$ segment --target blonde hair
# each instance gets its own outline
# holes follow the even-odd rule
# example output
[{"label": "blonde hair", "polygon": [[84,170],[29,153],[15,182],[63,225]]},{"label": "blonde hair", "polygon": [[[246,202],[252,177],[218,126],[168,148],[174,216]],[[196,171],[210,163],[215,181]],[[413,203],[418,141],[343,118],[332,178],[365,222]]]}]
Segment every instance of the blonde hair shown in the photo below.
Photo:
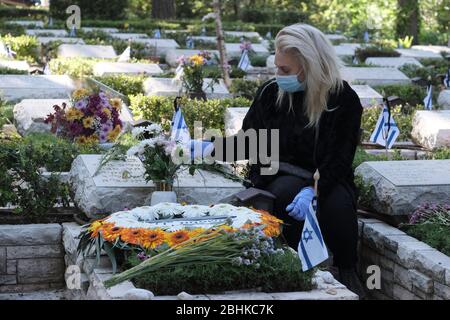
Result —
[{"label": "blonde hair", "polygon": [[[331,93],[336,93],[343,89],[343,82],[340,73],[340,62],[331,43],[323,33],[316,28],[306,24],[296,24],[283,28],[277,35],[275,41],[275,47],[277,51],[293,54],[298,58],[299,63],[303,68],[306,87],[304,103],[306,107],[305,114],[309,120],[309,126],[317,125],[323,111],[328,111],[327,106],[328,95]],[[279,89],[277,100],[277,105],[281,106],[282,101],[289,96],[289,111],[293,111],[293,101],[292,94]]]}]

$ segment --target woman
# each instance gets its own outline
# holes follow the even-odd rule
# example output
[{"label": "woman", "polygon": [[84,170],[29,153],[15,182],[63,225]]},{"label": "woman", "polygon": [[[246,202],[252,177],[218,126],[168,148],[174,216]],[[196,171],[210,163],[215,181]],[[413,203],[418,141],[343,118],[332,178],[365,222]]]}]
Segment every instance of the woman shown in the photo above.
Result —
[{"label": "woman", "polygon": [[[342,80],[339,71],[339,61],[331,44],[323,33],[314,27],[302,23],[282,28],[275,40],[275,64],[277,68],[276,77],[262,85],[243,121],[242,130],[255,129],[279,129],[279,160],[312,172],[318,169],[320,176],[318,183],[318,218],[325,242],[333,254],[334,265],[339,268],[340,280],[352,290],[359,294],[364,295],[355,271],[357,260],[357,235],[356,200],[358,195],[353,179],[352,163],[359,137],[362,108],[359,98],[346,81]],[[282,233],[292,248],[297,249],[300,240],[304,217],[313,196],[313,180],[302,178],[281,170],[275,175],[260,175],[261,164],[252,164],[249,173],[249,177],[254,187],[269,191],[276,196],[274,213],[286,223]]]}]

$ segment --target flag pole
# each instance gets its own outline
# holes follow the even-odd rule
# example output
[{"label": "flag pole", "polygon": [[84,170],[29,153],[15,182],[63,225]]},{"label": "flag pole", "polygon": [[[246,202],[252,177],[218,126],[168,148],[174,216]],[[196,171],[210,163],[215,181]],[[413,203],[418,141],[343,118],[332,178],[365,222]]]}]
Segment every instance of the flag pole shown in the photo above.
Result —
[{"label": "flag pole", "polygon": [[318,182],[320,178],[320,174],[318,169],[317,168],[313,176],[314,182],[314,194],[316,198],[318,195]]}]

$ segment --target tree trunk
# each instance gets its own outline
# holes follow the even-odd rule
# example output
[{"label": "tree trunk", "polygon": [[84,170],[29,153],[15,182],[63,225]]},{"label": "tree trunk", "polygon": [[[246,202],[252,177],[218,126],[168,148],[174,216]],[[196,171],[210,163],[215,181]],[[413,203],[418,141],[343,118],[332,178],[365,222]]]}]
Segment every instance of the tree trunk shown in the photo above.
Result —
[{"label": "tree trunk", "polygon": [[398,38],[403,38],[406,36],[414,36],[413,45],[418,43],[420,23],[420,18],[419,5],[418,0],[398,0],[398,6],[397,25],[396,29]]},{"label": "tree trunk", "polygon": [[228,61],[225,46],[223,30],[221,18],[221,4],[220,0],[213,0],[213,4],[215,15],[216,26],[217,44],[220,58],[219,62],[221,66],[223,78],[225,85],[229,88],[231,84],[228,67]]},{"label": "tree trunk", "polygon": [[156,19],[166,19],[175,18],[175,0],[152,0],[152,17]]}]

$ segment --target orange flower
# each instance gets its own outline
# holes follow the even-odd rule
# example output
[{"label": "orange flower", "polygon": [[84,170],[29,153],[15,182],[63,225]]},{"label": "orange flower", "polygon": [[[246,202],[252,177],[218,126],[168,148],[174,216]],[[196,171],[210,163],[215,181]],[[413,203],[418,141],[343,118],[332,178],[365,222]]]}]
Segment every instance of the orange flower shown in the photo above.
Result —
[{"label": "orange flower", "polygon": [[101,234],[103,238],[107,241],[112,242],[116,240],[120,235],[121,231],[121,228],[114,226],[114,224],[112,223],[104,223]]},{"label": "orange flower", "polygon": [[142,229],[138,229],[126,228],[127,229],[123,229],[121,233],[121,240],[125,242],[130,244],[139,245],[141,241],[141,237]]},{"label": "orange flower", "polygon": [[191,236],[189,232],[185,230],[181,230],[167,234],[167,240],[169,244],[171,247],[181,243],[185,241],[190,239]]},{"label": "orange flower", "polygon": [[159,246],[165,242],[166,234],[164,231],[159,228],[155,228],[155,229],[146,230],[142,230],[140,238],[141,240],[141,244],[144,248],[149,249],[153,249]]}]

